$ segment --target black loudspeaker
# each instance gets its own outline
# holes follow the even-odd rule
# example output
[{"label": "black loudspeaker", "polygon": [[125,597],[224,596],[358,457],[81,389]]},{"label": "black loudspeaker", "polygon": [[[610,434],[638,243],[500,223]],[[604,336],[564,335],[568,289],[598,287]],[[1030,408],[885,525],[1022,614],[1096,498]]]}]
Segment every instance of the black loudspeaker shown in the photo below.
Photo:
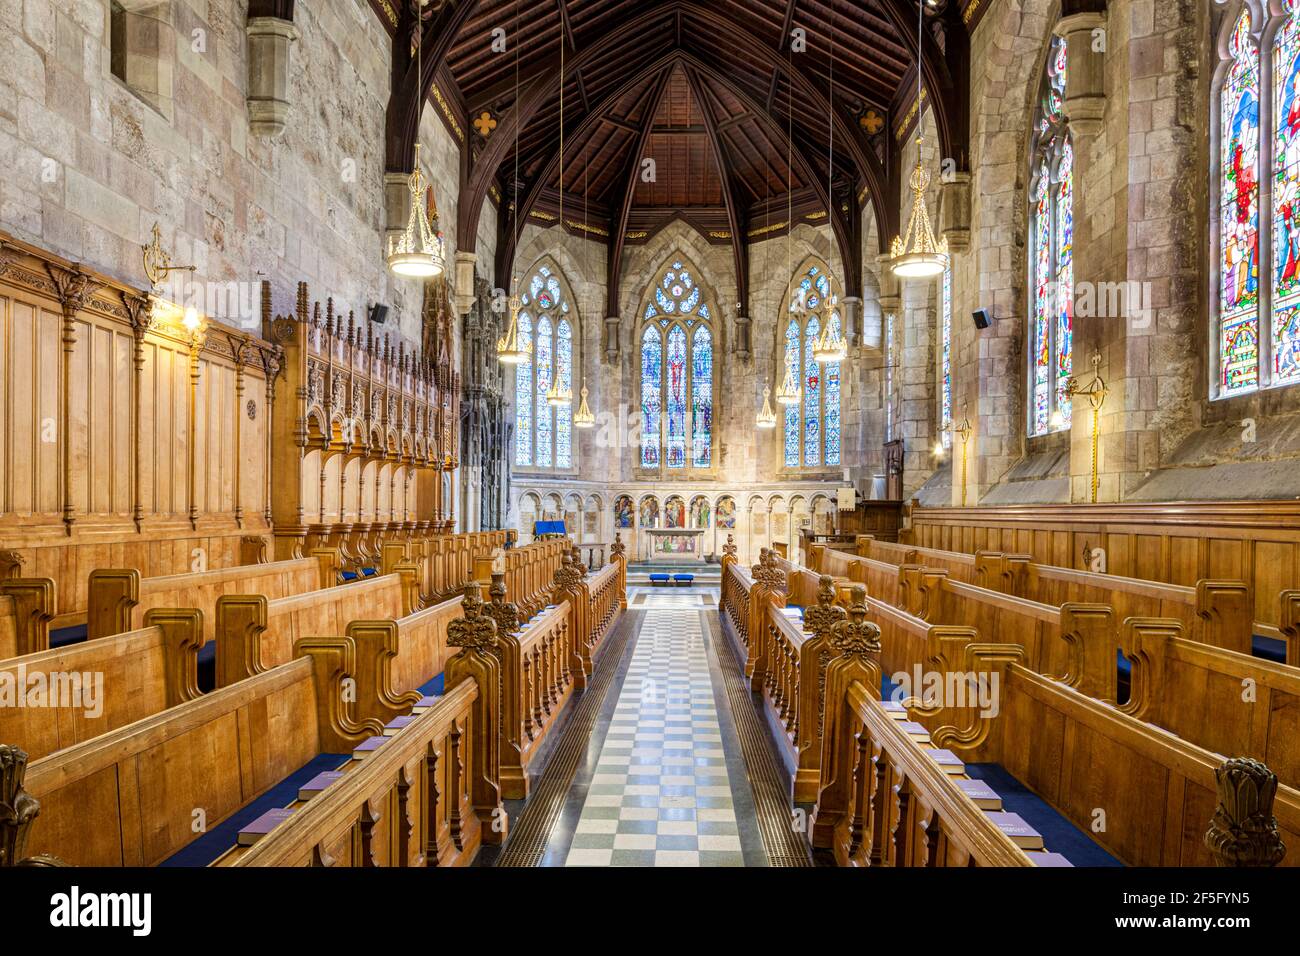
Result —
[{"label": "black loudspeaker", "polygon": [[972,317],[974,324],[977,329],[986,329],[990,327],[992,318],[990,312],[986,309],[981,309],[972,313]]},{"label": "black loudspeaker", "polygon": [[380,303],[374,303],[368,311],[368,317],[369,321],[382,325],[385,321],[389,310],[388,306]]}]

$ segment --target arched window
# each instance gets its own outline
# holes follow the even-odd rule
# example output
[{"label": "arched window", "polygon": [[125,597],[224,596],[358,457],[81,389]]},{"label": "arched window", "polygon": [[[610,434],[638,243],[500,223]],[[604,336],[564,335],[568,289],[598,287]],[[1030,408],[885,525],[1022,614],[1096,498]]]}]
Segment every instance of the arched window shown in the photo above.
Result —
[{"label": "arched window", "polygon": [[516,439],[515,462],[516,466],[564,470],[573,469],[572,406],[552,406],[547,400],[547,393],[557,381],[562,391],[573,393],[575,336],[570,306],[564,285],[550,267],[542,265],[534,273],[522,292],[519,325],[520,339],[533,346],[530,359],[516,367],[515,432]]},{"label": "arched window", "polygon": [[941,440],[944,448],[951,447],[952,434],[947,428],[951,424],[953,407],[952,400],[952,272],[950,264],[943,273],[941,298],[939,368],[940,388],[940,418]]},{"label": "arched window", "polygon": [[1031,209],[1030,285],[1032,308],[1030,326],[1030,385],[1029,434],[1037,435],[1068,428],[1071,421],[1071,403],[1065,386],[1072,373],[1073,279],[1072,245],[1073,231],[1073,150],[1064,108],[1064,95],[1068,57],[1065,39],[1054,38],[1034,125],[1034,144],[1031,156]]},{"label": "arched window", "polygon": [[711,326],[711,313],[696,278],[682,261],[675,261],[661,273],[649,293],[643,316],[644,325],[640,340],[641,366],[641,469],[675,474],[709,470],[713,466],[714,364],[715,335]]},{"label": "arched window", "polygon": [[[782,339],[782,363],[778,381],[785,381],[787,369],[793,368],[802,391],[800,403],[785,406],[783,465],[788,468],[839,467],[841,458],[841,363],[818,364],[813,355],[813,350],[823,330],[826,299],[836,302],[828,274],[820,265],[812,265],[802,272],[787,308],[788,317]],[[839,310],[834,309],[830,319],[838,332],[841,320]]]},{"label": "arched window", "polygon": [[[1215,116],[1218,224],[1213,236],[1217,264],[1216,299],[1217,333],[1212,337],[1215,357],[1213,397],[1225,397],[1300,381],[1300,45],[1297,0],[1283,0],[1278,14],[1265,21],[1254,14],[1272,9],[1248,3],[1237,18],[1226,25],[1212,106]],[[1272,237],[1261,234],[1261,208],[1273,211]]]}]

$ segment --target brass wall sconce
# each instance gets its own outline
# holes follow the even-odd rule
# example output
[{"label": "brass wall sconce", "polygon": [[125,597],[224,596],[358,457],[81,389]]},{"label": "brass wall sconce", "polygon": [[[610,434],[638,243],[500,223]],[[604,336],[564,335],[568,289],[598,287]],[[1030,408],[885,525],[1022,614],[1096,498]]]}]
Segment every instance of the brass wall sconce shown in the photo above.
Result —
[{"label": "brass wall sconce", "polygon": [[153,289],[173,271],[186,271],[193,273],[197,270],[195,265],[177,266],[172,265],[170,254],[162,247],[159,223],[155,222],[151,234],[151,241],[143,247],[143,265],[145,273]]},{"label": "brass wall sconce", "polygon": [[[955,424],[950,421],[941,431],[947,433],[960,440],[962,449],[961,464],[961,506],[965,507],[967,503],[968,444],[973,431],[968,418],[964,416],[960,423]],[[942,447],[941,442],[936,449],[936,453],[941,453]]]},{"label": "brass wall sconce", "polygon": [[1100,412],[1108,395],[1108,387],[1100,374],[1101,352],[1095,352],[1092,358],[1094,376],[1087,386],[1080,386],[1077,380],[1072,376],[1066,382],[1064,393],[1068,397],[1082,396],[1087,397],[1092,411],[1091,450],[1091,475],[1090,498],[1091,503],[1097,503],[1099,480],[1098,454],[1099,450],[1099,424]]}]

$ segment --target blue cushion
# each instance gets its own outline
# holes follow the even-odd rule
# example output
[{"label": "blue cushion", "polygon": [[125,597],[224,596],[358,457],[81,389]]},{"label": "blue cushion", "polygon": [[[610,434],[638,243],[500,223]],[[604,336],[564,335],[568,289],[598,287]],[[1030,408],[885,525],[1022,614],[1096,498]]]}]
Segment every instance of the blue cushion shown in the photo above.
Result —
[{"label": "blue cushion", "polygon": [[649,575],[649,580],[653,583],[667,583],[670,579],[670,575],[663,573],[653,573]]},{"label": "blue cushion", "polygon": [[377,575],[378,573],[377,569],[371,567],[367,567],[362,569],[363,576],[368,577],[372,577]]},{"label": "blue cushion", "polygon": [[429,696],[441,696],[444,692],[444,685],[445,675],[441,673],[417,689],[424,695]]},{"label": "blue cushion", "polygon": [[87,639],[87,625],[83,624],[63,628],[51,629],[49,633],[49,647],[52,649],[86,641]]},{"label": "blue cushion", "polygon": [[240,829],[269,810],[288,806],[296,800],[299,789],[319,773],[340,768],[350,759],[350,754],[320,754],[266,792],[207,832],[179,850],[159,865],[166,867],[204,867],[236,845]]},{"label": "blue cushion", "polygon": [[1286,664],[1286,643],[1282,640],[1258,636],[1254,636],[1252,643],[1252,656],[1282,664]]},{"label": "blue cushion", "polygon": [[673,580],[679,582],[693,582],[694,578],[694,574],[683,573],[673,574]]},{"label": "blue cushion", "polygon": [[358,575],[354,572],[345,570],[341,572],[341,576],[344,581],[353,581],[358,580]]}]

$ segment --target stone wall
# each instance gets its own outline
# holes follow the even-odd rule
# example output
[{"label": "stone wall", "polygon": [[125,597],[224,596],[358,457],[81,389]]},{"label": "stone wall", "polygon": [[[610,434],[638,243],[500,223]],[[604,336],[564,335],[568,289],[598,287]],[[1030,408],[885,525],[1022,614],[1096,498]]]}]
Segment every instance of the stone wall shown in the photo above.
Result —
[{"label": "stone wall", "polygon": [[[274,282],[277,309],[288,310],[297,281],[309,281],[314,299],[334,296],[337,307],[362,313],[375,300],[392,305],[388,329],[415,343],[419,338],[420,286],[412,280],[393,280],[384,268],[383,122],[389,89],[389,39],[366,0],[296,4],[297,43],[292,44],[288,123],[284,134],[269,140],[250,133],[246,103],[247,77],[246,0],[220,3],[190,0],[159,4],[163,96],[143,98],[109,71],[108,0],[8,0],[0,8],[0,161],[0,229],[143,288],[140,249],[156,220],[176,264],[195,264],[198,284],[240,282],[247,305],[263,275]],[[452,261],[460,146],[430,105],[420,125],[426,172],[435,187]],[[218,317],[236,324],[248,318],[226,307]],[[495,231],[495,215],[485,215],[480,227],[489,238]],[[489,263],[494,239],[478,245]]]}]

